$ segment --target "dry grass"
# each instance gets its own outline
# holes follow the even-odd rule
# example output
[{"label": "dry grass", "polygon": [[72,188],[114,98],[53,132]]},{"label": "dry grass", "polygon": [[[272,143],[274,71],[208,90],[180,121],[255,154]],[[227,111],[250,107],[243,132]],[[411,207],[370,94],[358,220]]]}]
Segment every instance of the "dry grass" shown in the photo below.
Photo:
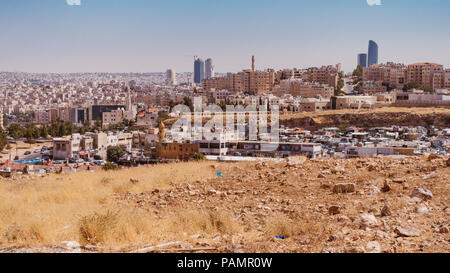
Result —
[{"label": "dry grass", "polygon": [[325,234],[328,232],[326,227],[324,223],[316,220],[302,217],[300,215],[296,215],[291,218],[284,214],[275,214],[267,219],[265,228],[268,235],[273,236],[283,236],[287,238],[292,237],[308,234]]},{"label": "dry grass", "polygon": [[[214,170],[209,167],[211,163],[203,162],[193,163],[185,163],[151,166],[110,172],[84,173],[67,174],[59,175],[54,174],[38,180],[29,180],[24,177],[12,180],[1,180],[0,185],[0,247],[19,246],[57,245],[64,241],[79,241],[84,244],[97,244],[115,246],[128,244],[132,242],[150,243],[177,236],[161,236],[165,227],[154,221],[155,216],[129,205],[118,205],[114,198],[115,194],[122,194],[128,192],[138,193],[167,188],[171,182],[175,183],[192,182],[214,176]],[[217,221],[213,213],[208,220],[202,215],[203,226],[199,224],[204,231],[227,230],[231,227],[228,222]],[[130,177],[138,179],[140,183],[134,184],[130,181]],[[185,229],[182,225],[177,224],[180,229]],[[184,216],[181,221],[187,221]],[[171,219],[174,223],[178,221]]]},{"label": "dry grass", "polygon": [[190,234],[209,234],[213,235],[224,234],[233,234],[242,231],[242,228],[239,224],[229,213],[221,211],[207,210],[194,211],[192,210],[182,210],[168,217],[164,220],[168,231],[175,234],[181,234],[185,233]]}]

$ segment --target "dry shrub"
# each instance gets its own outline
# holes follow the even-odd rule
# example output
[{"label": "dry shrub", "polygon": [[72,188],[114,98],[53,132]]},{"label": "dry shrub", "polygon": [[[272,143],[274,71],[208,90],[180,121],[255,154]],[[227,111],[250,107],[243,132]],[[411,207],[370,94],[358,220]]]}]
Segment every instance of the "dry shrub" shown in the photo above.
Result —
[{"label": "dry shrub", "polygon": [[325,234],[327,229],[326,227],[326,223],[318,221],[312,218],[305,218],[298,215],[293,215],[292,219],[284,214],[277,214],[268,218],[266,222],[266,233],[272,236],[285,236],[286,238],[291,237],[298,235],[313,234]]},{"label": "dry shrub", "polygon": [[100,181],[100,184],[104,186],[107,186],[111,184],[112,183],[112,179],[107,177],[103,177]]},{"label": "dry shrub", "polygon": [[79,221],[79,227],[80,243],[87,245],[88,244],[96,245],[99,244],[103,244],[109,239],[113,237],[116,230],[116,226],[118,222],[119,216],[117,212],[108,211],[103,214],[98,213],[94,213],[90,215],[82,217]]},{"label": "dry shrub", "polygon": [[114,185],[112,188],[114,193],[119,194],[125,194],[132,191],[134,185],[130,182],[129,181],[127,182],[119,183]]},{"label": "dry shrub", "polygon": [[222,234],[232,234],[243,230],[237,221],[228,213],[223,211],[207,210],[196,211],[190,210],[183,210],[171,216],[166,219],[168,228],[172,233],[179,234],[187,233],[191,234],[202,233],[211,235]]},{"label": "dry shrub", "polygon": [[292,236],[296,233],[295,228],[295,223],[285,215],[283,214],[278,214],[268,218],[266,222],[266,232],[272,236],[284,236],[287,238]]},{"label": "dry shrub", "polygon": [[117,246],[122,243],[127,244],[134,242],[149,239],[155,230],[152,222],[149,216],[140,211],[119,211],[115,212],[107,211],[104,213],[98,213],[96,212],[84,217],[80,218],[78,225],[80,243],[86,245],[108,245]]},{"label": "dry shrub", "polygon": [[31,241],[34,242],[42,242],[40,243],[46,242],[45,233],[39,225],[35,223],[30,224],[25,226],[21,226],[14,224],[8,227],[3,234],[1,241],[7,243],[22,244],[26,244]]}]

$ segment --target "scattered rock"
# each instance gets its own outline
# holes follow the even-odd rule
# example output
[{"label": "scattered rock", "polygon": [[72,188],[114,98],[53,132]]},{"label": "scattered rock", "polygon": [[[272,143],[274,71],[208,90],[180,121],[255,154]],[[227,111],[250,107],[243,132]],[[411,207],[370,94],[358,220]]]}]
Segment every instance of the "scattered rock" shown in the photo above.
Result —
[{"label": "scattered rock", "polygon": [[424,205],[421,206],[417,208],[416,209],[416,213],[420,213],[420,214],[424,213],[428,213],[429,211],[428,207],[427,207]]},{"label": "scattered rock", "polygon": [[376,218],[373,214],[364,213],[360,215],[360,226],[361,228],[370,227],[374,227],[378,226],[378,222]]},{"label": "scattered rock", "polygon": [[382,192],[386,193],[392,190],[391,189],[391,188],[387,181],[385,181],[384,185],[381,189]]},{"label": "scattered rock", "polygon": [[364,248],[365,247],[359,247],[349,246],[351,247],[346,247],[345,249],[345,253],[364,253],[366,252]]},{"label": "scattered rock", "polygon": [[328,239],[328,242],[331,242],[336,241],[340,239],[340,236],[337,234],[332,234],[334,235],[330,235]]},{"label": "scattered rock", "polygon": [[133,184],[138,184],[140,181],[139,180],[134,178],[130,178],[130,182]]},{"label": "scattered rock", "polygon": [[411,198],[415,198],[414,197],[422,199],[424,201],[432,199],[433,195],[429,190],[422,188],[418,188],[414,189],[411,195]]},{"label": "scattered rock", "polygon": [[333,192],[336,193],[350,193],[355,192],[356,188],[356,185],[353,183],[339,183],[341,184],[336,184],[333,188]]},{"label": "scattered rock", "polygon": [[368,243],[366,247],[366,251],[369,253],[381,253],[381,248],[380,244],[376,241],[372,241]]},{"label": "scattered rock", "polygon": [[435,178],[438,176],[436,172],[431,172],[430,174],[422,176],[422,179],[427,180]]},{"label": "scattered rock", "polygon": [[381,216],[384,217],[391,216],[392,214],[392,213],[390,209],[386,204],[382,209],[381,212]]},{"label": "scattered rock", "polygon": [[438,159],[441,157],[435,154],[430,154],[427,159],[429,161],[436,160],[434,159]]},{"label": "scattered rock", "polygon": [[444,212],[448,215],[450,215],[450,207],[446,207],[444,210]]},{"label": "scattered rock", "polygon": [[402,178],[395,178],[391,180],[393,181],[392,182],[399,184],[404,184],[402,183],[406,182],[406,180]]},{"label": "scattered rock", "polygon": [[394,231],[398,236],[403,237],[419,237],[421,232],[420,231],[419,229],[409,226],[405,226],[401,227],[396,227]]},{"label": "scattered rock", "polygon": [[80,244],[78,242],[74,241],[65,241],[60,244],[62,244],[64,248],[71,249],[76,249],[80,248]]},{"label": "scattered rock", "polygon": [[445,226],[441,227],[440,226],[439,233],[449,233],[449,228]]},{"label": "scattered rock", "polygon": [[340,207],[338,206],[331,206],[328,211],[329,211],[329,214],[332,215],[340,214]]}]

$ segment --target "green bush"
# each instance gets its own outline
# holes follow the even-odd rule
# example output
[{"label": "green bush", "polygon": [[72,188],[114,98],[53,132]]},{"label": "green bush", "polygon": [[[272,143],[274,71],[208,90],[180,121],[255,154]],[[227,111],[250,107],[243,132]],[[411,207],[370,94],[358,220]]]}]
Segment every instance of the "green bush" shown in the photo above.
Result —
[{"label": "green bush", "polygon": [[122,147],[118,146],[111,146],[107,148],[107,161],[117,163],[121,157],[125,155],[125,151]]},{"label": "green bush", "polygon": [[200,153],[196,153],[192,155],[192,157],[193,159],[198,161],[203,160],[205,160],[205,158],[204,154]]},{"label": "green bush", "polygon": [[108,171],[112,171],[121,169],[120,168],[120,166],[116,164],[111,162],[107,162],[103,167],[103,170]]}]

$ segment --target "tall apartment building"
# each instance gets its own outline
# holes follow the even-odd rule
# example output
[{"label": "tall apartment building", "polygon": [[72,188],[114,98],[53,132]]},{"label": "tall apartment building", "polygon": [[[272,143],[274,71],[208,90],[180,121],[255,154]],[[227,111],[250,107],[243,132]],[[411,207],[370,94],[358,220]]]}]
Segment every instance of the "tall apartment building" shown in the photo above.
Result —
[{"label": "tall apartment building", "polygon": [[444,82],[444,88],[450,90],[450,69],[446,69],[445,71]]},{"label": "tall apartment building", "polygon": [[288,80],[282,80],[280,84],[280,93],[276,95],[281,96],[287,94],[289,94],[295,97],[310,98],[315,98],[319,96],[323,98],[330,99],[334,94],[334,87],[330,86],[311,83],[305,82],[301,80],[293,79]]},{"label": "tall apartment building", "polygon": [[338,71],[336,67],[337,66],[330,65],[328,66],[323,66],[319,68],[315,67],[311,68],[308,68],[301,78],[306,81],[313,82],[330,85],[330,86],[335,87],[337,86],[338,78]]},{"label": "tall apartment building", "polygon": [[176,79],[176,75],[175,70],[171,69],[168,69],[166,72],[166,84],[171,85],[176,85],[177,83]]},{"label": "tall apartment building", "polygon": [[387,83],[392,88],[402,89],[405,84],[407,83],[406,78],[406,74],[407,70],[406,66],[401,64],[397,64],[390,62],[386,64],[372,65],[363,69],[363,82],[378,82]]},{"label": "tall apartment building", "polygon": [[241,92],[248,93],[254,95],[269,93],[272,89],[275,79],[275,74],[274,70],[258,71],[247,70],[240,72],[223,77],[219,77],[212,79],[205,79],[202,84],[203,88],[208,91],[212,89],[220,90],[225,89],[235,92]]},{"label": "tall apartment building", "polygon": [[439,64],[433,63],[416,63],[408,66],[407,71],[407,79],[408,83],[413,83],[418,84],[419,88],[426,89],[434,89],[432,90],[441,89],[444,87],[445,79],[445,72],[443,66]]}]

